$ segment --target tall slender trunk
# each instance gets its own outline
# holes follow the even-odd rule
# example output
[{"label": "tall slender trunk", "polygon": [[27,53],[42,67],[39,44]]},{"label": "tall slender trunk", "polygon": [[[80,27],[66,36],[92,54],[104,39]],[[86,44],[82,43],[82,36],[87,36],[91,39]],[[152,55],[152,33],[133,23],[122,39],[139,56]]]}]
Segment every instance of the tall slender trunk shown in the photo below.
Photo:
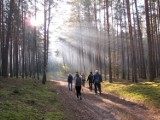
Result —
[{"label": "tall slender trunk", "polygon": [[[13,75],[13,37],[11,37],[10,42],[10,77],[14,76]],[[13,29],[13,21],[12,23],[12,31]]]},{"label": "tall slender trunk", "polygon": [[153,61],[152,56],[153,58],[152,52],[153,54],[152,50],[153,50],[152,46],[152,42],[150,30],[150,20],[149,13],[148,0],[143,1],[145,2],[145,6],[146,18],[146,27],[147,29],[146,28],[147,32],[148,48],[148,65],[149,77],[149,81],[153,81],[154,80],[153,71]]},{"label": "tall slender trunk", "polygon": [[46,7],[46,1],[44,0],[44,54],[43,58],[44,56],[43,61],[44,59],[43,63],[44,61],[43,71],[43,75],[42,84],[45,84],[46,82],[47,77],[46,79],[47,64],[47,57],[46,59],[47,55],[47,48],[46,50],[47,46],[47,28],[45,27],[47,27],[46,23],[46,19],[47,15],[45,14],[47,14]]},{"label": "tall slender trunk", "polygon": [[5,44],[2,49],[3,49],[2,54],[2,76],[4,77],[8,77],[8,54],[9,46],[9,42],[11,35],[11,24],[13,11],[14,7],[14,3],[15,1],[14,0],[10,0],[10,9],[8,14],[7,27],[8,25],[7,29],[6,40]]},{"label": "tall slender trunk", "polygon": [[3,40],[2,33],[2,24],[3,24],[2,20],[3,16],[2,17],[3,13],[2,15],[3,8],[2,10],[3,6],[2,8],[3,0],[1,0],[0,3],[0,24],[1,22],[0,27],[0,41],[1,45],[0,48],[1,46],[0,53],[0,77],[2,74],[2,65],[1,60],[2,62],[1,58],[2,60],[2,38]]},{"label": "tall slender trunk", "polygon": [[137,68],[136,63],[135,48],[133,39],[132,30],[131,16],[130,11],[130,7],[129,0],[126,0],[127,10],[128,22],[128,26],[130,37],[130,44],[131,48],[132,60],[132,66],[133,78],[132,78],[134,82],[138,83],[136,82],[138,82],[137,77],[137,69],[136,71]]},{"label": "tall slender trunk", "polygon": [[[104,52],[103,50],[104,54],[104,79],[107,80],[107,68],[106,61],[107,63],[106,58],[106,54],[107,40],[105,39],[106,37],[106,27],[105,29],[106,25],[106,10],[107,8],[105,8],[104,11],[104,33],[105,31],[104,36]],[[106,0],[104,0],[104,6],[106,7]]]},{"label": "tall slender trunk", "polygon": [[138,39],[140,51],[139,50],[140,56],[140,66],[142,74],[141,72],[142,77],[141,75],[141,77],[144,79],[146,79],[146,70],[144,58],[144,51],[142,39],[142,33],[140,25],[139,14],[137,6],[137,0],[134,0],[135,2],[136,16],[138,28]]},{"label": "tall slender trunk", "polygon": [[23,33],[22,46],[22,78],[24,78],[25,74],[25,70],[26,72],[25,67],[25,21],[26,13],[24,11],[24,7],[23,6],[24,6],[22,2],[22,26]]},{"label": "tall slender trunk", "polygon": [[110,32],[109,19],[109,2],[110,1],[106,0],[106,10],[107,24],[107,28],[108,42],[108,50],[109,64],[109,82],[112,83],[113,82],[112,79],[112,71],[111,58],[111,49],[110,44],[111,46],[110,41]]}]

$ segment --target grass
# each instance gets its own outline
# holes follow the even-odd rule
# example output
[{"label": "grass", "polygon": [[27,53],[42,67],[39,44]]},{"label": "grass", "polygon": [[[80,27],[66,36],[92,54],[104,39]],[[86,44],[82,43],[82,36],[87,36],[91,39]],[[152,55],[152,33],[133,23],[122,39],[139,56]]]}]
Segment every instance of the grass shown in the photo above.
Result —
[{"label": "grass", "polygon": [[134,101],[147,106],[149,107],[156,108],[160,108],[160,84],[157,82],[141,82],[137,84],[127,83],[119,83],[121,82],[110,83],[104,82],[103,85],[103,89],[107,91],[112,94],[114,94],[118,96],[120,96],[128,100]]},{"label": "grass", "polygon": [[12,78],[2,79],[1,77],[0,82],[0,120],[63,120],[64,118],[63,106],[59,102],[57,98],[57,93],[53,86],[50,84],[43,85],[42,86],[41,81],[30,79],[20,79]]}]

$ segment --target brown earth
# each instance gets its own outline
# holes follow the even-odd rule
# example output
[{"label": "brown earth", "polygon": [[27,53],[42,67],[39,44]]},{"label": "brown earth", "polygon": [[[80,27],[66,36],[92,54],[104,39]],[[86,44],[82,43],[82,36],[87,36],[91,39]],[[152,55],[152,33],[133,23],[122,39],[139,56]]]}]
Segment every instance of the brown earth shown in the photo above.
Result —
[{"label": "brown earth", "polygon": [[90,91],[87,86],[85,87],[83,87],[82,94],[82,100],[77,99],[76,95],[75,90],[71,91],[68,90],[67,83],[65,80],[51,80],[51,81],[56,88],[57,89],[57,93],[59,97],[60,102],[62,103],[64,112],[68,115],[65,116],[69,116],[68,120],[160,120],[160,116],[156,113],[146,107],[130,101],[127,101],[123,99],[113,95],[103,92],[102,95],[97,95],[93,92],[95,91]]}]

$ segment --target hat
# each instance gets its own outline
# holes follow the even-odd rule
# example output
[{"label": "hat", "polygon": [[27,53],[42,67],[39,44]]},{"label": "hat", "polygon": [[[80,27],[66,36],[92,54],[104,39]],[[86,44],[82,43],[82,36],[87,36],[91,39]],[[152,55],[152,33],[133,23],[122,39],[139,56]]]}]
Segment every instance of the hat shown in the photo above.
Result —
[{"label": "hat", "polygon": [[95,73],[98,73],[98,70],[95,70]]}]

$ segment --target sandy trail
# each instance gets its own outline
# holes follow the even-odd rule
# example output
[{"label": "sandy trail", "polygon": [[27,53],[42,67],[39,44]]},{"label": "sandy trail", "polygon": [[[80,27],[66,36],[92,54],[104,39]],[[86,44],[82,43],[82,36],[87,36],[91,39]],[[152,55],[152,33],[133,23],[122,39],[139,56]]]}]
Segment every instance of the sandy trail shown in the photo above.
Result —
[{"label": "sandy trail", "polygon": [[138,104],[128,101],[125,100],[115,96],[103,92],[103,94],[101,95],[95,95],[94,92],[89,90],[88,87],[83,87],[82,96],[82,100],[77,99],[74,89],[73,91],[69,91],[67,86],[67,82],[63,80],[51,80],[51,81],[57,89],[57,94],[59,95],[60,101],[63,105],[64,106],[64,110],[67,111],[73,115],[72,118],[74,120],[156,120],[160,119],[160,118],[158,115],[152,114],[150,112],[146,107],[138,105]]}]

